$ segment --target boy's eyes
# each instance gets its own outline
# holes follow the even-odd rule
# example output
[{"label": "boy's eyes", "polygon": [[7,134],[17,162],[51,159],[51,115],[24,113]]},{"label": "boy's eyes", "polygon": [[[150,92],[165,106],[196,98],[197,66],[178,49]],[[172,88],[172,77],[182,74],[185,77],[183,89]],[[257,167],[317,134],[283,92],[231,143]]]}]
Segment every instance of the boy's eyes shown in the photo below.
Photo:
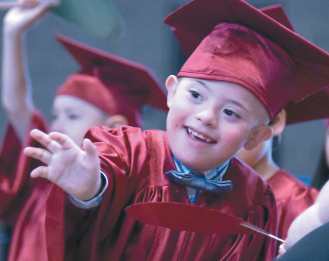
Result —
[{"label": "boy's eyes", "polygon": [[79,118],[79,116],[75,114],[69,114],[68,117],[69,119],[74,120]]},{"label": "boy's eyes", "polygon": [[229,116],[236,116],[234,117],[240,118],[240,116],[231,110],[229,109],[224,109],[224,113]]},{"label": "boy's eyes", "polygon": [[193,98],[198,99],[200,100],[201,98],[201,96],[198,92],[194,91],[190,91],[190,92],[193,97]]}]

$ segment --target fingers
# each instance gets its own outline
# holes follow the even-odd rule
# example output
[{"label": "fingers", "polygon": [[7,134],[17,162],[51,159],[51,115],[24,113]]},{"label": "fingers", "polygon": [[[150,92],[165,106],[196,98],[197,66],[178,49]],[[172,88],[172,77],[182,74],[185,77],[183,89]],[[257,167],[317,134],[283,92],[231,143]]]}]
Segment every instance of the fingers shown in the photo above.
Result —
[{"label": "fingers", "polygon": [[97,147],[88,139],[84,139],[82,144],[84,149],[86,153],[86,162],[89,163],[98,163],[99,159],[98,156]]},{"label": "fingers", "polygon": [[40,177],[44,178],[48,178],[48,167],[42,166],[41,166],[37,168],[32,171],[30,175],[32,178],[36,178]]},{"label": "fingers", "polygon": [[43,162],[44,164],[49,165],[51,161],[52,154],[48,151],[44,149],[29,147],[28,147],[24,149],[23,153],[27,156],[32,157]]},{"label": "fingers", "polygon": [[72,147],[76,147],[80,148],[74,143],[74,141],[66,135],[58,132],[53,132],[49,134],[50,139],[56,141],[64,150],[71,149]]},{"label": "fingers", "polygon": [[51,152],[54,153],[63,148],[62,147],[62,146],[52,139],[51,139],[49,135],[37,129],[35,129],[30,132],[30,136],[41,144],[45,147]]}]

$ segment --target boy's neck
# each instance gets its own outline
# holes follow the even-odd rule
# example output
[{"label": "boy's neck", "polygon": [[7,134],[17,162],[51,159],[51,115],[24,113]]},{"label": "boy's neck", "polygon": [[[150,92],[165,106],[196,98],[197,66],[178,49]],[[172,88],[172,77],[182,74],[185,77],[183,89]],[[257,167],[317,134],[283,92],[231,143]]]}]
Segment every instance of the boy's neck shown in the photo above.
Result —
[{"label": "boy's neck", "polygon": [[[175,164],[179,166],[180,165],[181,167],[182,165],[184,169],[189,169],[187,170],[191,171],[195,169],[192,169],[184,165],[180,162],[179,162],[177,158],[173,155],[173,158],[175,162]],[[216,169],[220,169],[225,165],[227,165],[229,161],[226,162],[217,167],[210,169],[206,170],[202,170],[202,172],[206,173]]]}]

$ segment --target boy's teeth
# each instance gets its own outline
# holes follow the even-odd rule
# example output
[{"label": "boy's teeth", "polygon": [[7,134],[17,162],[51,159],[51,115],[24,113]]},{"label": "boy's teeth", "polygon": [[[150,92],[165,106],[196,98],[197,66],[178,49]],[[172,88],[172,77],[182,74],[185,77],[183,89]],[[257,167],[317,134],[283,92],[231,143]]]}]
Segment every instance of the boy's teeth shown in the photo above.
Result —
[{"label": "boy's teeth", "polygon": [[212,142],[212,140],[205,137],[201,134],[198,133],[194,131],[189,128],[188,127],[188,132],[195,136],[208,142]]}]

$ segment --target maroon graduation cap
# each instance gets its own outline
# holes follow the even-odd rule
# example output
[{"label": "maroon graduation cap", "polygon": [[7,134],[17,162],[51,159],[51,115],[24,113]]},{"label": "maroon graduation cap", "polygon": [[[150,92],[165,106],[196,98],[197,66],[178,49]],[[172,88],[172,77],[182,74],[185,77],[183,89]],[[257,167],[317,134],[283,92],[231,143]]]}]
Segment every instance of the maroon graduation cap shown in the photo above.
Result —
[{"label": "maroon graduation cap", "polygon": [[149,202],[145,203],[140,203],[132,205],[126,208],[127,215],[138,221],[152,225],[168,228],[174,230],[204,233],[231,234],[251,234],[260,233],[273,238],[282,242],[285,242],[283,240],[239,218],[231,216],[209,208],[180,203],[168,202]]},{"label": "maroon graduation cap", "polygon": [[156,76],[146,67],[139,64],[94,48],[81,43],[72,39],[59,35],[55,38],[63,44],[63,45],[81,66],[81,71],[70,76],[58,90],[56,95],[71,95],[82,99],[96,106],[109,115],[120,114],[124,115],[128,120],[129,124],[133,126],[140,126],[141,110],[144,105],[148,105],[166,111],[168,110],[165,91]]},{"label": "maroon graduation cap", "polygon": [[[329,54],[300,36],[293,31],[288,19],[280,14],[280,9],[271,9],[267,14],[240,0],[194,0],[172,13],[165,19],[165,23],[172,26],[182,48],[189,58],[182,68],[178,76],[192,77],[211,80],[228,80],[241,85],[250,91],[257,97],[267,110],[271,119],[282,109],[286,108],[288,115],[287,124],[317,119],[329,116],[329,100],[325,89],[329,84]],[[265,42],[265,48],[253,49],[253,64],[244,67],[244,70],[237,70],[239,64],[220,58],[214,53],[223,51],[219,45],[223,45],[223,35],[229,33],[236,48],[241,35],[255,35],[246,41],[257,39]],[[270,58],[272,54],[276,55],[274,62],[264,56],[267,49],[271,49]],[[234,66],[234,74],[228,76],[227,69]],[[207,67],[210,58],[217,61]],[[318,95],[311,95],[319,92]],[[237,77],[233,79],[232,75]]]}]

